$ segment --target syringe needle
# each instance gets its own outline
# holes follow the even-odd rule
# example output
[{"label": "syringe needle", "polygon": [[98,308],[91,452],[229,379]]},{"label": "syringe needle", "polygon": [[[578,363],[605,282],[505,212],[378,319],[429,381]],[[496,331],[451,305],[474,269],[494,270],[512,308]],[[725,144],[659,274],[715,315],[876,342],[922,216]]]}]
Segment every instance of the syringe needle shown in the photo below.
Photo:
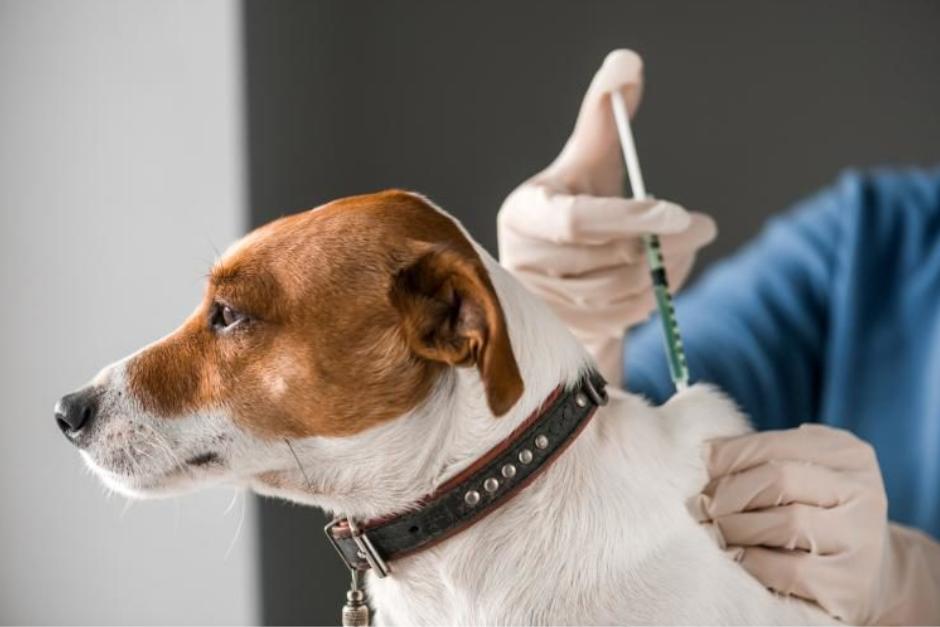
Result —
[{"label": "syringe needle", "polygon": [[[677,391],[682,391],[688,387],[689,376],[687,364],[664,265],[658,236],[651,234],[642,236],[652,279],[654,293],[661,321],[670,374]],[[619,89],[610,91],[611,103],[631,187],[633,197],[640,200],[648,198],[640,167],[626,104]]]}]

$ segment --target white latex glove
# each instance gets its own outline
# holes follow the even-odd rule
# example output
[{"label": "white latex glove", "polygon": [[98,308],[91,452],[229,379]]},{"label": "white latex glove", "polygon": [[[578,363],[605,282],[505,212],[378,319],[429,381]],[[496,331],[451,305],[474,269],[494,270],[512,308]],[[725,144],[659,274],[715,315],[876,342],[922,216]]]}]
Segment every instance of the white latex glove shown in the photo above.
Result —
[{"label": "white latex glove", "polygon": [[705,455],[712,480],[692,505],[693,514],[711,526],[719,541],[755,578],[773,591],[814,601],[838,619],[854,624],[940,624],[940,545],[922,533],[888,522],[886,494],[873,447],[848,432],[820,425],[806,424],[797,429],[764,432],[711,441]]},{"label": "white latex glove", "polygon": [[583,100],[575,129],[556,161],[519,187],[506,198],[498,216],[500,262],[534,293],[546,301],[595,357],[602,373],[611,384],[621,386],[623,338],[626,327],[647,317],[655,305],[640,236],[645,233],[659,234],[671,289],[678,289],[690,272],[697,250],[715,238],[715,223],[703,214],[690,213],[674,203],[658,200],[635,201],[623,198],[625,172],[610,104],[610,90],[620,88],[632,117],[638,106],[643,83],[641,59],[632,51],[620,50],[610,53],[595,76]]}]

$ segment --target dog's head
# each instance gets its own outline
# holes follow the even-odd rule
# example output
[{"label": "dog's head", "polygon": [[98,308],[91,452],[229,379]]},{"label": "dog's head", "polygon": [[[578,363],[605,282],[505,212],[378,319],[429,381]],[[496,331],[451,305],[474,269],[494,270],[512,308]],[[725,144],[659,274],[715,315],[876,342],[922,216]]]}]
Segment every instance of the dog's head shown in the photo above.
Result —
[{"label": "dog's head", "polygon": [[480,255],[455,222],[418,195],[391,191],[343,199],[263,226],[232,246],[211,271],[204,299],[189,318],[172,334],[102,371],[88,386],[61,399],[55,409],[57,424],[106,484],[128,495],[145,496],[179,492],[213,482],[263,480],[295,464],[284,441],[321,437],[332,442],[350,438],[415,410],[433,390],[437,380],[453,367],[472,367],[478,372],[489,408],[495,417],[504,414],[520,397],[523,385],[510,343],[501,306]]}]

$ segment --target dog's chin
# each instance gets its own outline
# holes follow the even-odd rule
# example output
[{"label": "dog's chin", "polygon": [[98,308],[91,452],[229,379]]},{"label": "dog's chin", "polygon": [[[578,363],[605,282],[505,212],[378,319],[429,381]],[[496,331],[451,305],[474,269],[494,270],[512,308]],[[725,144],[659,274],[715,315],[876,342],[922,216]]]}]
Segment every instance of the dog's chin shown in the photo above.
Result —
[{"label": "dog's chin", "polygon": [[112,471],[98,464],[92,456],[82,451],[82,456],[86,464],[108,489],[131,499],[154,499],[174,497],[190,493],[220,482],[222,478],[217,474],[198,469],[178,468],[154,474],[128,474]]}]

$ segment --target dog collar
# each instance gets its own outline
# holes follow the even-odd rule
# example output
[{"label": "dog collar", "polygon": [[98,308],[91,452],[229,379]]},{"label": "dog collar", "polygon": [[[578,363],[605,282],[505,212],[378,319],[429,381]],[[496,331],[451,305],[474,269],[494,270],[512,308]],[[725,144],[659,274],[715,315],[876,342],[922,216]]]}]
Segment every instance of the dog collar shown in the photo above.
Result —
[{"label": "dog collar", "polygon": [[416,508],[405,513],[358,523],[348,518],[338,518],[327,524],[324,531],[344,562],[354,573],[372,570],[379,578],[388,575],[388,562],[426,549],[466,529],[508,501],[522,490],[555,460],[586,426],[598,407],[607,404],[604,379],[597,372],[589,372],[569,391],[559,387],[518,427],[504,440],[466,469],[444,483],[432,493],[420,500]]}]

